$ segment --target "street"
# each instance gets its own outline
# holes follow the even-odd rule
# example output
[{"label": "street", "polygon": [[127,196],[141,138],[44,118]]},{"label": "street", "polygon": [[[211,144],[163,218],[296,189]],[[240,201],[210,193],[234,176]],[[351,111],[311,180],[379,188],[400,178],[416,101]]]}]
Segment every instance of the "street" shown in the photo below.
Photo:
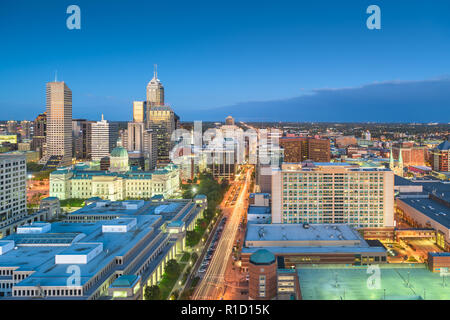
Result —
[{"label": "street", "polygon": [[248,189],[251,183],[251,179],[252,169],[248,169],[246,173],[245,181],[238,181],[229,189],[233,191],[234,185],[237,188],[241,187],[234,206],[224,206],[228,199],[229,195],[226,195],[221,205],[224,217],[228,218],[209,266],[197,287],[192,297],[193,300],[213,300],[222,299],[227,287],[228,276],[227,269],[233,264],[232,252],[236,237],[238,233],[240,223],[245,215],[247,209],[248,195]]}]

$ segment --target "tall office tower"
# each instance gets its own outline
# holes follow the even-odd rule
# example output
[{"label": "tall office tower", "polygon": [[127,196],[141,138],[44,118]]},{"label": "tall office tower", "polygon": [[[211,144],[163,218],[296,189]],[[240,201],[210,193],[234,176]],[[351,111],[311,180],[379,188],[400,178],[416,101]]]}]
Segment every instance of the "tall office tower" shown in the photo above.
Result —
[{"label": "tall office tower", "polygon": [[92,125],[93,121],[88,121],[85,119],[73,119],[72,122],[73,147],[73,156],[77,159],[88,160],[91,158],[91,154],[92,148],[91,149],[92,129]]},{"label": "tall office tower", "polygon": [[146,158],[146,162],[148,158],[148,167],[146,164],[146,170],[152,170],[156,168],[157,163],[158,149],[158,145],[157,134],[151,130],[145,130],[143,135],[144,145],[143,152]]},{"label": "tall office tower", "polygon": [[163,106],[164,104],[164,88],[162,84],[158,78],[157,77],[157,67],[155,64],[154,75],[154,76],[150,81],[147,86],[147,109],[151,106]]},{"label": "tall office tower", "polygon": [[39,157],[41,158],[44,156],[46,143],[47,120],[47,117],[46,112],[43,113],[38,115],[34,121],[33,129],[34,131],[32,140],[32,144],[31,146],[32,150],[40,152],[39,153]]},{"label": "tall office tower", "polygon": [[129,151],[139,151],[139,152],[143,151],[143,134],[145,130],[145,126],[143,122],[129,122],[128,125],[127,130],[127,134],[126,145],[123,146]]},{"label": "tall office tower", "polygon": [[331,158],[331,154],[330,141],[327,139],[319,139],[304,137],[297,136],[293,137],[286,137],[280,138],[279,144],[284,150],[284,162],[301,162],[307,160],[311,160],[315,162],[329,162]]},{"label": "tall office tower", "polygon": [[145,101],[134,101],[133,104],[133,122],[140,122],[145,123],[146,119],[147,106],[147,102]]},{"label": "tall office tower", "polygon": [[105,120],[102,113],[102,117],[101,121],[95,122],[91,124],[91,156],[92,160],[97,161],[101,160],[104,157],[109,157],[110,153],[117,145],[118,132],[118,128],[117,123],[112,123]]},{"label": "tall office tower", "polygon": [[0,205],[0,238],[4,237],[14,232],[14,224],[26,217],[27,213],[26,202],[26,157],[23,155],[0,155],[0,190],[1,198]]},{"label": "tall office tower", "polygon": [[281,168],[273,169],[272,182],[272,223],[346,223],[356,227],[394,227],[394,175],[391,170],[384,168],[364,168],[346,163],[315,163],[311,161],[300,163],[283,163]]},{"label": "tall office tower", "polygon": [[22,140],[31,138],[31,122],[27,120],[24,120],[20,122],[20,126],[19,133],[21,134],[21,138]]},{"label": "tall office tower", "polygon": [[12,134],[13,134],[17,133],[17,121],[13,120],[9,120],[8,122],[7,120],[7,133]]},{"label": "tall office tower", "polygon": [[174,143],[171,139],[172,133],[176,129],[178,116],[174,112],[171,107],[167,106],[153,106],[149,108],[147,124],[147,129],[151,130],[156,134],[158,143],[157,151],[157,163],[169,163],[170,161],[169,153],[172,149]]},{"label": "tall office tower", "polygon": [[156,133],[151,130],[145,129],[144,123],[134,122],[129,122],[127,131],[126,136],[121,138],[125,142],[122,146],[128,150],[126,151],[135,152],[139,152],[144,158],[147,163],[146,166],[146,170],[152,170],[156,167],[157,159],[157,146],[158,142]]},{"label": "tall office tower", "polygon": [[50,159],[52,163],[62,165],[70,165],[72,157],[72,92],[66,84],[65,82],[55,82],[46,83],[47,132],[46,139],[46,154],[41,162],[47,163]]}]

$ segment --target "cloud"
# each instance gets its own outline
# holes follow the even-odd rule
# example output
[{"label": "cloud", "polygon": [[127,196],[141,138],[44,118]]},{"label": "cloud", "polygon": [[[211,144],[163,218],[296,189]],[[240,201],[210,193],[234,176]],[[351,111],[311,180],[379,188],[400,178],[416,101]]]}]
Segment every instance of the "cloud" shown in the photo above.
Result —
[{"label": "cloud", "polygon": [[[306,121],[355,122],[359,121],[390,122],[450,122],[450,77],[446,76],[438,78],[416,81],[404,81],[394,80],[369,84],[358,87],[342,88],[326,88],[314,89],[302,96],[281,100],[244,102],[229,106],[195,112],[195,114],[201,114],[201,120],[220,120],[231,114],[236,120],[249,121]],[[199,120],[193,118],[194,112],[187,115],[183,120]]]}]

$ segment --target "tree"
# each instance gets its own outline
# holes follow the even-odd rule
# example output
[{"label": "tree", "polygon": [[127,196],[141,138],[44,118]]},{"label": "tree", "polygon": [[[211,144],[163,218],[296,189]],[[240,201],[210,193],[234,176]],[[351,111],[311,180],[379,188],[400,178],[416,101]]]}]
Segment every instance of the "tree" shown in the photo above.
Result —
[{"label": "tree", "polygon": [[170,297],[170,300],[177,300],[178,296],[179,296],[179,292],[176,290],[173,292],[172,293]]},{"label": "tree", "polygon": [[160,289],[157,285],[153,285],[151,286],[147,286],[145,289],[144,296],[145,300],[160,300],[161,298],[161,294]]},{"label": "tree", "polygon": [[191,260],[193,264],[194,263],[196,262],[198,258],[198,254],[195,252],[193,252],[191,256]]},{"label": "tree", "polygon": [[175,259],[172,259],[167,262],[167,264],[165,270],[166,273],[169,278],[173,278],[178,277],[178,276],[180,272],[180,266]]}]

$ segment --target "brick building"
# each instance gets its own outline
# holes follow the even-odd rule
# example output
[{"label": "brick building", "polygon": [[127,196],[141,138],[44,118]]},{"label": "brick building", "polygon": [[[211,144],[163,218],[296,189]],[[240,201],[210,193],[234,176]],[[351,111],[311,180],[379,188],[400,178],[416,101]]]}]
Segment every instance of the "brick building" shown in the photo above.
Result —
[{"label": "brick building", "polygon": [[279,142],[280,146],[284,149],[284,162],[301,162],[305,160],[311,160],[317,162],[329,162],[331,158],[330,145],[330,141],[327,139],[319,139],[304,137],[284,137],[280,138]]}]

